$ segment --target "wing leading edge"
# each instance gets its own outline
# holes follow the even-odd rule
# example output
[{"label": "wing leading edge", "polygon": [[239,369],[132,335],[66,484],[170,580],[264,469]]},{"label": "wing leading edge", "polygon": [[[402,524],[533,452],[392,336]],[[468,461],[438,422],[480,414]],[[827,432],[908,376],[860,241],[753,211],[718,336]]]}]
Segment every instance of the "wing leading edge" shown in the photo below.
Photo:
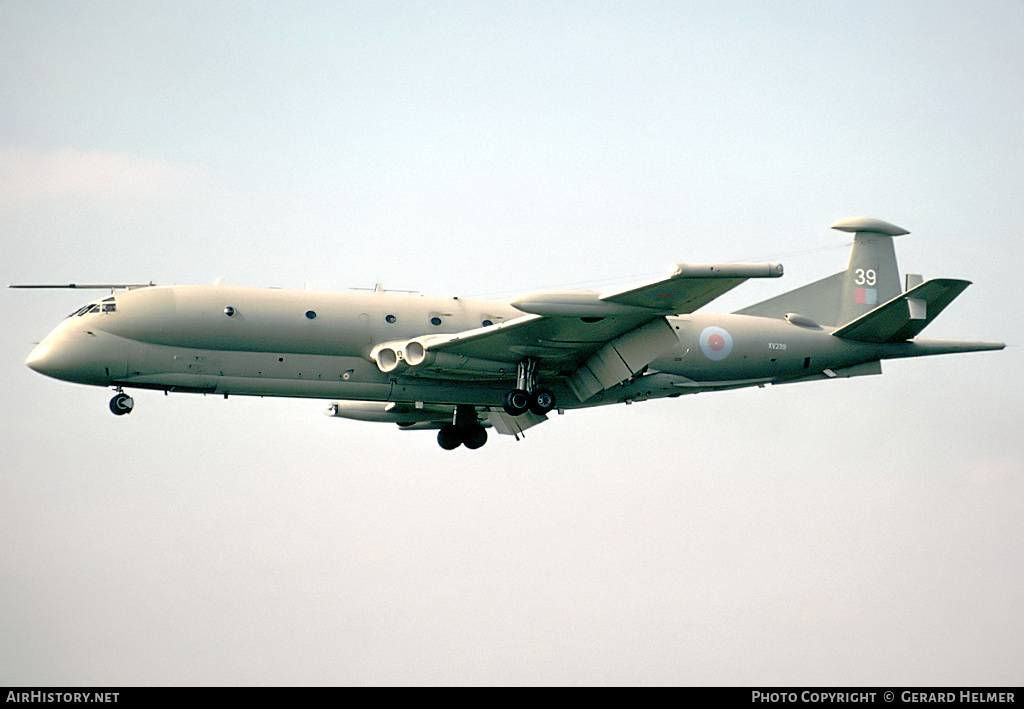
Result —
[{"label": "wing leading edge", "polygon": [[783,265],[775,263],[754,263],[750,264],[679,264],[668,278],[600,296],[604,302],[657,310],[666,314],[678,314],[691,313],[736,287],[749,278],[774,278],[783,276]]}]

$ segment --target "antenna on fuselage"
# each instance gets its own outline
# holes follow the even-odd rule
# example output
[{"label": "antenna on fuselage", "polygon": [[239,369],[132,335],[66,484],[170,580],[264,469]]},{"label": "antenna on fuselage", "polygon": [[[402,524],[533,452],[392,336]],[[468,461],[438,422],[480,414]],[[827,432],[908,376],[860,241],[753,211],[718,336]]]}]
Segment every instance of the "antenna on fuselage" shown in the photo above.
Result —
[{"label": "antenna on fuselage", "polygon": [[80,283],[58,284],[12,284],[7,287],[11,288],[22,289],[96,289],[103,290],[110,289],[112,293],[119,289],[127,290],[151,287],[157,285],[152,281],[148,283]]},{"label": "antenna on fuselage", "polygon": [[353,291],[370,291],[377,294],[392,293],[419,294],[419,291],[414,290],[392,289],[385,289],[381,283],[377,282],[373,288],[353,287],[349,289]]}]

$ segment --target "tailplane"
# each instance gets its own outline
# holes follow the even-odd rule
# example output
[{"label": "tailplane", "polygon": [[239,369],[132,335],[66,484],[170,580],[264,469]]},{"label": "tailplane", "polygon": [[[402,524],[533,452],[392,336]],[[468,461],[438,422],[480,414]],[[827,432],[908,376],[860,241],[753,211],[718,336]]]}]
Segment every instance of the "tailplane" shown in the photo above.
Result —
[{"label": "tailplane", "polygon": [[875,343],[894,343],[914,338],[947,306],[970,285],[969,281],[954,279],[933,279],[916,286],[850,322],[832,333],[835,337]]}]

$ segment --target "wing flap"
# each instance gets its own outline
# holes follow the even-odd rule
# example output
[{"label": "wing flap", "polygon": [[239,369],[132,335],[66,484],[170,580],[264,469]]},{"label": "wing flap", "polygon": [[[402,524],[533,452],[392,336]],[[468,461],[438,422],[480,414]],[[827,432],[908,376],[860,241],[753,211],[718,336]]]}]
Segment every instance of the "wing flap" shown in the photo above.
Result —
[{"label": "wing flap", "polygon": [[662,317],[626,333],[601,347],[578,368],[569,379],[570,387],[582,402],[595,394],[628,379],[640,371],[671,346],[679,342],[666,318]]},{"label": "wing flap", "polygon": [[497,408],[492,408],[487,415],[485,423],[493,427],[496,432],[502,435],[512,435],[518,438],[526,429],[539,424],[547,420],[547,415],[537,415],[530,412],[514,417]]}]

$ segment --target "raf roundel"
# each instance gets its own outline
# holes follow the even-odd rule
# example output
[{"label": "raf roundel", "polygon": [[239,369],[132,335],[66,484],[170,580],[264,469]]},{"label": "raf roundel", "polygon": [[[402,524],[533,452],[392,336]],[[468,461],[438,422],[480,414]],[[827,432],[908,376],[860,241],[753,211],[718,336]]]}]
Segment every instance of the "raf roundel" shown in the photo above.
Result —
[{"label": "raf roundel", "polygon": [[731,335],[727,331],[722,328],[714,326],[709,326],[702,331],[699,338],[699,344],[702,352],[709,360],[718,361],[725,359],[731,352],[733,348],[733,340]]}]

